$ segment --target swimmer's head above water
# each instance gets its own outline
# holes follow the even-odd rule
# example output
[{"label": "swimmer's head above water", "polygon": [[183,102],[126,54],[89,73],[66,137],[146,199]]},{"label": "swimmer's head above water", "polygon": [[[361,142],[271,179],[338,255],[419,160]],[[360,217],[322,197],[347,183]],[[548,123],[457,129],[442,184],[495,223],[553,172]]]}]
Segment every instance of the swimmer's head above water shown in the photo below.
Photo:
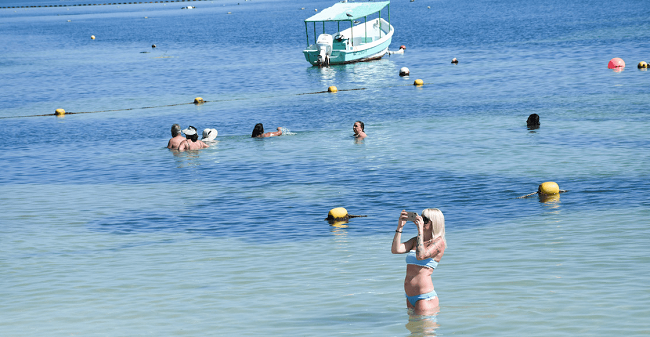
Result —
[{"label": "swimmer's head above water", "polygon": [[365,134],[364,127],[364,123],[360,121],[356,121],[353,126],[354,137],[363,139],[364,138],[368,135]]},{"label": "swimmer's head above water", "polygon": [[217,137],[218,133],[219,132],[215,129],[207,128],[203,130],[202,139],[204,141],[212,141]]},{"label": "swimmer's head above water", "polygon": [[174,137],[178,136],[181,132],[181,128],[179,124],[173,124],[171,128],[171,133],[173,138]]},{"label": "swimmer's head above water", "polygon": [[264,130],[263,125],[262,123],[257,123],[255,126],[251,136],[253,138],[258,137],[264,134]]},{"label": "swimmer's head above water", "polygon": [[539,128],[540,124],[539,118],[540,119],[538,114],[530,114],[527,120],[527,127],[530,129],[534,129]]},{"label": "swimmer's head above water", "polygon": [[194,142],[196,142],[198,139],[197,129],[195,127],[191,126],[190,126],[186,129],[182,130],[186,137],[186,139],[189,139],[193,141]]}]

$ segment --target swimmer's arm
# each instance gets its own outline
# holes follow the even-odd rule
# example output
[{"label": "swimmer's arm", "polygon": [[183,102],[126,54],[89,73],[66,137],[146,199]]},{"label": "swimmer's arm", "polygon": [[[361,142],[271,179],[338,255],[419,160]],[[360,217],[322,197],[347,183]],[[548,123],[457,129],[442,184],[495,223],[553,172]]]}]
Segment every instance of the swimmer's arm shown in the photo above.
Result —
[{"label": "swimmer's arm", "polygon": [[268,132],[266,135],[266,137],[279,136],[283,135],[282,134],[281,127],[278,127],[277,130],[279,131],[273,132]]},{"label": "swimmer's arm", "polygon": [[391,248],[391,253],[396,254],[403,254],[408,252],[413,249],[413,248],[415,244],[416,238],[414,237],[402,243],[401,240],[401,233],[397,232],[396,232],[393,240],[393,244]]},{"label": "swimmer's arm", "polygon": [[168,142],[167,148],[170,149],[172,149],[172,140],[171,138]]},{"label": "swimmer's arm", "polygon": [[403,229],[404,225],[406,224],[407,214],[405,210],[403,210],[400,215],[398,222],[398,226],[393,239],[391,250],[392,254],[401,254],[406,253],[412,249],[414,245],[415,239],[416,238],[412,238],[403,243],[401,241],[401,236]]}]

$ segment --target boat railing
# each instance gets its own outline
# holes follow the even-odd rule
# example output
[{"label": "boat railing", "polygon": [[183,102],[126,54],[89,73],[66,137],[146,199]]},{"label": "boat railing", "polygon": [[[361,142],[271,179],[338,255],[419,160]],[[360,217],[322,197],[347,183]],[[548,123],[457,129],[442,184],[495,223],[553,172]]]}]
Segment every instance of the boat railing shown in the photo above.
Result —
[{"label": "boat railing", "polygon": [[[332,49],[335,50],[347,50],[356,47],[368,44],[371,44],[378,41],[383,37],[390,34],[390,26],[389,22],[382,18],[377,18],[341,31],[334,34],[334,39]],[[311,44],[305,50],[318,50],[317,44]],[[375,30],[370,28],[379,28],[379,34],[368,34],[372,31],[376,32]],[[343,39],[337,39],[341,35],[346,37]]]}]

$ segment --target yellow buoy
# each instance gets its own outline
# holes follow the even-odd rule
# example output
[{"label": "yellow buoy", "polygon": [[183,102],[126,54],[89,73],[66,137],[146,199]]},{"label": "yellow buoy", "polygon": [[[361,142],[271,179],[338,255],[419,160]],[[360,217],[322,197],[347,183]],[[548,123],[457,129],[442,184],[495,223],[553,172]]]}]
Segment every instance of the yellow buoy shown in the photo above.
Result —
[{"label": "yellow buoy", "polygon": [[91,39],[94,40],[95,40],[95,36],[93,35],[91,35]]},{"label": "yellow buoy", "polygon": [[545,182],[541,184],[540,184],[538,188],[538,194],[543,195],[552,195],[559,194],[560,192],[558,184],[554,182]]},{"label": "yellow buoy", "polygon": [[342,207],[336,207],[338,208],[331,209],[328,214],[328,219],[344,219],[348,217],[348,213],[346,209]]},{"label": "yellow buoy", "polygon": [[638,65],[639,70],[640,69],[649,67],[648,66],[648,65],[645,61],[641,61]]},{"label": "yellow buoy", "polygon": [[331,86],[328,88],[328,92],[336,93],[338,90],[336,86]]},{"label": "yellow buoy", "polygon": [[203,98],[199,97],[196,97],[194,101],[194,104],[200,104],[204,103],[204,102]]},{"label": "yellow buoy", "polygon": [[418,86],[422,86],[424,83],[422,79],[417,79],[414,81],[414,85]]},{"label": "yellow buoy", "polygon": [[65,115],[65,110],[60,108],[55,110],[55,115],[57,116],[61,116]]}]

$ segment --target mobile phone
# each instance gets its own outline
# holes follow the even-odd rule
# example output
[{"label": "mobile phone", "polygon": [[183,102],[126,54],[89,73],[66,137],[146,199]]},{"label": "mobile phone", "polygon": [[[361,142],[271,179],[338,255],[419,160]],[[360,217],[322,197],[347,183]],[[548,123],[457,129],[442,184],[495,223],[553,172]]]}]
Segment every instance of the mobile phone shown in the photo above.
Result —
[{"label": "mobile phone", "polygon": [[416,216],[419,215],[415,212],[407,212],[407,221],[414,221],[416,220]]}]

